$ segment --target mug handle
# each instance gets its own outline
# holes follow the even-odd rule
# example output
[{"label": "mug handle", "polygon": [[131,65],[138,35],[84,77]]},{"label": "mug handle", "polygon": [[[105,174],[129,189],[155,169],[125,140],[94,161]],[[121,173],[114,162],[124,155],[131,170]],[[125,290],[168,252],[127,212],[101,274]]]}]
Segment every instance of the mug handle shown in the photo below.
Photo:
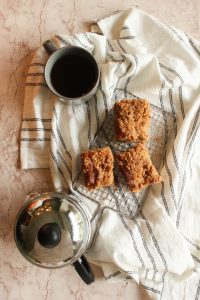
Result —
[{"label": "mug handle", "polygon": [[79,275],[86,284],[88,285],[95,281],[95,278],[92,270],[90,266],[85,257],[86,256],[81,256],[77,261],[73,263],[73,267],[74,266],[76,271],[77,271]]},{"label": "mug handle", "polygon": [[44,48],[49,56],[54,53],[57,49],[55,45],[53,44],[51,40],[48,40],[44,42],[43,45]]}]

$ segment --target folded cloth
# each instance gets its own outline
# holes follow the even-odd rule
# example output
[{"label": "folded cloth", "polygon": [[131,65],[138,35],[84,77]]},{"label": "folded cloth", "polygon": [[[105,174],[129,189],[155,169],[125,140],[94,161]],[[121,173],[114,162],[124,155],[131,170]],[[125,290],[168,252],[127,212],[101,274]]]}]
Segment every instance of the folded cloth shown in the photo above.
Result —
[{"label": "folded cloth", "polygon": [[139,213],[134,218],[127,218],[109,209],[104,210],[95,244],[87,255],[90,260],[102,266],[106,279],[131,278],[142,284],[153,299],[198,299],[200,291],[200,232],[199,219],[200,213],[198,204],[200,189],[198,182],[200,171],[200,154],[198,150],[200,143],[199,125],[200,101],[200,44],[182,31],[166,25],[140,10],[133,8],[98,21],[92,27],[92,32],[69,35],[56,35],[51,40],[59,47],[70,45],[78,45],[93,53],[100,66],[101,80],[95,96],[88,102],[79,106],[68,106],[52,95],[45,84],[43,76],[47,55],[42,47],[37,50],[29,69],[27,77],[21,136],[21,167],[25,169],[50,167],[54,186],[57,191],[69,188],[73,191],[73,183],[80,169],[80,153],[89,148],[95,134],[115,102],[116,90],[122,91],[124,96],[130,95],[146,99],[162,109],[165,126],[165,136],[167,141],[169,132],[165,116],[165,111],[176,115],[175,129],[168,145],[161,172],[164,182],[151,188]]}]

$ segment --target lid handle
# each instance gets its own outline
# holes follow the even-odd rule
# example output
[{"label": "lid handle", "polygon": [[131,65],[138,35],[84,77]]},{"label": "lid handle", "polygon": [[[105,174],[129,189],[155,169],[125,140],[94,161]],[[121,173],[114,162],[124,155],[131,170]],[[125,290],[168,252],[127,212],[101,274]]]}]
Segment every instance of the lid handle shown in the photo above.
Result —
[{"label": "lid handle", "polygon": [[59,225],[56,223],[48,223],[44,225],[43,225],[38,232],[38,240],[41,245],[46,248],[51,248],[55,247],[60,243],[61,239],[61,231]]},{"label": "lid handle", "polygon": [[90,266],[85,257],[86,256],[81,256],[77,261],[73,263],[74,266],[79,275],[85,283],[89,285],[90,284],[95,281],[95,278],[92,270]]}]

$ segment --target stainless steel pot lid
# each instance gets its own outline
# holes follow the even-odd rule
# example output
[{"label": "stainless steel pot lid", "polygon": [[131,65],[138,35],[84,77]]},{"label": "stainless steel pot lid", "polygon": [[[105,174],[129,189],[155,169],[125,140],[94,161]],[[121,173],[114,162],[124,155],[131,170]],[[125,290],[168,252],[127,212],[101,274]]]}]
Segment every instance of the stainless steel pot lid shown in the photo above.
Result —
[{"label": "stainless steel pot lid", "polygon": [[15,239],[17,246],[24,257],[34,264],[41,267],[48,268],[55,268],[74,263],[84,252],[87,248],[91,233],[91,229],[89,217],[85,208],[77,202],[73,196],[69,196],[62,193],[47,193],[38,195],[24,203],[18,214],[15,225]]}]

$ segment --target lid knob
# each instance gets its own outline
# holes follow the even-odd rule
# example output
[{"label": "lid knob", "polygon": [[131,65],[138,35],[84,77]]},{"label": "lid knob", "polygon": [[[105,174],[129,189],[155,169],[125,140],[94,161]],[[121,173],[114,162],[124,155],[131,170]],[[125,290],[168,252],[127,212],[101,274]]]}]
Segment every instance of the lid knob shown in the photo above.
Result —
[{"label": "lid knob", "polygon": [[44,225],[43,225],[38,232],[38,240],[41,245],[46,248],[51,248],[55,247],[60,243],[61,239],[61,231],[59,225],[56,223],[48,223]]}]

